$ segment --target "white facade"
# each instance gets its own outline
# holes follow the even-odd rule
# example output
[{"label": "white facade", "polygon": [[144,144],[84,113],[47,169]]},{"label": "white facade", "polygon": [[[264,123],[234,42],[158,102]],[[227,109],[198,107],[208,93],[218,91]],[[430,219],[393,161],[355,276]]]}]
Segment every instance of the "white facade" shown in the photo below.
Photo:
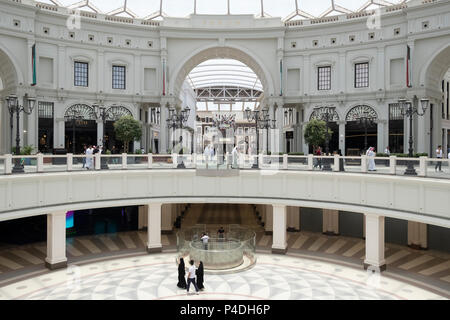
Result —
[{"label": "white facade", "polygon": [[[74,104],[92,105],[100,101],[106,106],[117,104],[126,107],[136,119],[140,119],[140,108],[144,112],[155,106],[162,107],[160,125],[147,123],[142,142],[145,148],[155,150],[154,137],[159,138],[158,151],[165,152],[169,149],[169,135],[166,127],[167,107],[183,108],[187,105],[194,111],[195,95],[184,83],[189,72],[201,62],[219,57],[239,60],[251,68],[258,76],[264,89],[261,105],[269,107],[279,129],[293,131],[293,145],[291,151],[308,153],[308,147],[302,139],[304,125],[310,118],[314,107],[325,104],[337,106],[340,149],[346,150],[346,116],[354,106],[365,105],[373,109],[377,116],[376,136],[378,149],[384,149],[389,144],[389,104],[396,103],[399,98],[428,97],[433,108],[428,109],[425,115],[414,120],[415,152],[431,152],[439,144],[445,144],[450,122],[442,119],[441,106],[444,99],[441,82],[450,66],[450,1],[411,1],[406,4],[381,9],[380,27],[369,24],[371,17],[367,12],[283,23],[280,18],[256,18],[251,15],[192,15],[188,18],[164,18],[161,22],[82,12],[80,28],[67,29],[70,9],[24,1],[0,1],[0,77],[2,81],[0,123],[0,153],[9,153],[11,143],[9,114],[4,101],[5,97],[15,92],[21,100],[25,93],[36,96],[37,100],[54,104],[53,148],[65,147],[65,111]],[[30,117],[21,114],[21,144],[38,145],[38,116],[35,110]],[[368,87],[355,88],[354,64],[368,62],[369,68]],[[88,62],[88,87],[74,86],[74,62]],[[112,65],[126,66],[126,89],[112,89]],[[331,89],[318,91],[318,67],[331,67]],[[407,45],[411,48],[412,87],[406,88]],[[37,85],[32,87],[32,48],[36,43]],[[284,107],[294,109],[294,118],[286,127],[283,118]],[[285,138],[281,135],[275,143],[282,151],[286,149]],[[192,112],[187,125],[194,129],[195,112]],[[409,130],[405,119],[404,135]]]}]

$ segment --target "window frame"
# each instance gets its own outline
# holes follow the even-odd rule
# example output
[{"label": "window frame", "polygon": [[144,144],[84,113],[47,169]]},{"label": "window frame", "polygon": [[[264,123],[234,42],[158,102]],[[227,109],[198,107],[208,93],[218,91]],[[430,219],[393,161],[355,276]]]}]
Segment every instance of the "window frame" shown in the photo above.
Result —
[{"label": "window frame", "polygon": [[[74,86],[77,87],[85,87],[85,88],[89,87],[89,62],[83,61],[74,61]],[[80,82],[77,82],[77,78],[79,81],[84,72],[80,73],[81,72],[77,72],[77,65],[85,65],[86,67],[86,82],[85,80],[86,85],[80,84]],[[78,78],[77,76],[78,74]]]},{"label": "window frame", "polygon": [[[126,90],[126,66],[122,65],[112,65],[112,89],[117,90]],[[122,69],[123,71],[123,80],[120,78],[121,74],[122,73],[117,74],[115,78],[115,68],[116,70],[116,71]],[[115,83],[116,85],[117,83],[122,84],[123,82],[123,87],[115,87]],[[119,82],[115,82],[115,80],[117,81]]]},{"label": "window frame", "polygon": [[[364,62],[362,62],[354,63],[354,88],[357,89],[364,88],[368,88],[370,85],[370,66],[368,61]],[[367,67],[367,72],[364,71],[359,73],[360,76],[364,76],[359,79],[358,80],[357,74],[358,76],[357,70],[357,66],[361,66],[362,65],[366,65]],[[362,84],[367,84],[365,85],[360,85]]]},{"label": "window frame", "polygon": [[[331,90],[332,74],[331,69],[332,69],[331,65],[325,65],[323,66],[318,66],[317,69],[317,89],[318,91],[322,91]],[[327,73],[327,78],[321,80],[321,75],[326,75],[323,73],[321,73],[321,69],[326,69],[330,71],[328,72]],[[326,88],[325,86],[324,88],[324,84],[327,84]]]}]

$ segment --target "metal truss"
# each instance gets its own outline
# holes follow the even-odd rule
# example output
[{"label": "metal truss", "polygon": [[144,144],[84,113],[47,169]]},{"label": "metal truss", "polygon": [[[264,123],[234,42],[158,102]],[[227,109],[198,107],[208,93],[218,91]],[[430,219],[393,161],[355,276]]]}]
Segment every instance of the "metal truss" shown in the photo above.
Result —
[{"label": "metal truss", "polygon": [[238,87],[231,87],[223,86],[219,87],[215,86],[216,87],[209,87],[197,88],[194,90],[197,97],[197,101],[208,101],[218,103],[231,103],[240,101],[249,102],[255,102],[262,96],[263,92],[258,90],[246,88]]},{"label": "metal truss", "polygon": [[[394,3],[386,0],[368,0],[358,9],[354,11],[348,9],[335,3],[335,0],[330,0],[330,7],[318,16],[315,16],[305,11],[300,8],[299,0],[294,0],[295,10],[282,20],[285,22],[290,21],[297,17],[300,19],[313,19],[326,17],[338,13],[347,14],[363,12],[367,10],[372,6],[383,7],[397,5],[405,3],[410,0],[398,0]],[[71,9],[79,9],[87,7],[88,8],[96,13],[116,16],[123,13],[127,14],[132,18],[139,18],[128,6],[128,0],[123,0],[123,5],[120,7],[108,13],[103,12],[94,5],[91,0],[82,0],[67,7]],[[158,18],[163,18],[167,16],[162,10],[164,0],[160,0],[160,7],[158,11],[146,16],[141,19],[148,20],[152,20]],[[260,0],[259,13],[255,16],[259,18],[272,17],[264,11],[264,0]],[[63,5],[57,0],[41,0],[59,6]],[[197,14],[197,0],[191,0],[194,5],[194,14]],[[230,0],[222,0],[227,2],[227,14],[230,14]]]}]

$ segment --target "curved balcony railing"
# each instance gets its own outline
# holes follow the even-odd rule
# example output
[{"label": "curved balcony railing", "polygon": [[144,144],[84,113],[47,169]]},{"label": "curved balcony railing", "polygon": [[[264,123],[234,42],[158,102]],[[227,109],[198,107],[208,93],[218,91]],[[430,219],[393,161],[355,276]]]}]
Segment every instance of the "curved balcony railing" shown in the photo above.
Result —
[{"label": "curved balcony railing", "polygon": [[247,258],[251,265],[255,260],[256,236],[255,232],[238,226],[230,225],[223,238],[210,238],[206,247],[200,239],[204,228],[198,226],[179,231],[177,234],[177,244],[178,256],[183,257],[187,256],[195,261],[202,261],[206,269],[218,270],[235,268],[244,263],[244,259]]},{"label": "curved balcony railing", "polygon": [[[450,159],[441,159],[424,157],[414,158],[397,157],[339,156],[323,156],[307,155],[303,156],[291,155],[241,155],[237,158],[233,158],[231,154],[219,155],[212,157],[206,157],[202,154],[179,155],[175,154],[164,155],[158,154],[121,154],[109,155],[97,154],[92,156],[68,154],[64,155],[46,155],[42,154],[18,156],[8,154],[0,156],[0,175],[8,175],[13,174],[13,168],[16,162],[20,162],[24,169],[24,173],[38,173],[107,170],[147,170],[183,168],[187,169],[230,170],[269,170],[322,171],[325,164],[329,163],[330,171],[325,172],[363,173],[370,174],[404,175],[408,163],[411,163],[419,177],[443,178],[450,179]],[[258,168],[254,168],[254,163],[258,163]]]}]

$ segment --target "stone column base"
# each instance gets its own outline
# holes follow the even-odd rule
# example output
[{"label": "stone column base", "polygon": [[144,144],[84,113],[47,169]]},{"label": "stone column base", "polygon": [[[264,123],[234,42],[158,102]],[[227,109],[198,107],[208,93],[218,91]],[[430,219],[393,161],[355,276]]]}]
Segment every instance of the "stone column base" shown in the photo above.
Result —
[{"label": "stone column base", "polygon": [[162,247],[158,247],[152,248],[147,247],[147,253],[161,253],[162,251]]},{"label": "stone column base", "polygon": [[272,248],[272,254],[280,254],[285,255],[287,252],[287,248],[284,249]]},{"label": "stone column base", "polygon": [[421,246],[422,245],[416,244],[411,244],[407,246],[415,250],[425,250],[429,249]]},{"label": "stone column base", "polygon": [[386,264],[381,265],[383,266],[376,267],[366,263],[362,264],[364,265],[364,270],[367,270],[370,266],[372,270],[379,270],[379,272],[385,271],[386,269]]},{"label": "stone column base", "polygon": [[53,270],[65,268],[67,267],[67,261],[63,261],[58,263],[50,263],[46,261],[45,262],[45,267],[51,270]]},{"label": "stone column base", "polygon": [[323,232],[324,235],[331,236],[337,236],[341,235],[339,233],[335,233],[331,231],[326,231],[328,232]]}]

